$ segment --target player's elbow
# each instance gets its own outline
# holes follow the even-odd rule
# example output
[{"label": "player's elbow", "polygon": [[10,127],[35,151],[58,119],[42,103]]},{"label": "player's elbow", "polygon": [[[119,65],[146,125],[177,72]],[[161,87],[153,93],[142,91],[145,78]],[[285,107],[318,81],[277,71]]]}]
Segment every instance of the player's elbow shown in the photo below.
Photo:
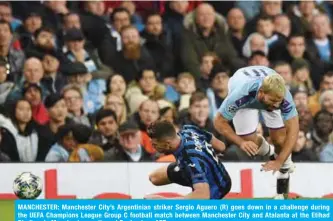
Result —
[{"label": "player's elbow", "polygon": [[165,185],[170,183],[168,176],[168,167],[170,166],[165,166],[156,170],[150,174],[149,175],[149,179],[151,183],[157,186]]},{"label": "player's elbow", "polygon": [[219,148],[220,152],[224,152],[226,149],[226,148],[225,144],[221,141],[219,143]]},{"label": "player's elbow", "polygon": [[149,175],[149,181],[154,185],[158,185],[158,180],[155,174],[153,173]]},{"label": "player's elbow", "polygon": [[214,136],[211,143],[213,147],[213,148],[219,152],[224,152],[226,148],[225,144],[221,141],[215,137]]}]

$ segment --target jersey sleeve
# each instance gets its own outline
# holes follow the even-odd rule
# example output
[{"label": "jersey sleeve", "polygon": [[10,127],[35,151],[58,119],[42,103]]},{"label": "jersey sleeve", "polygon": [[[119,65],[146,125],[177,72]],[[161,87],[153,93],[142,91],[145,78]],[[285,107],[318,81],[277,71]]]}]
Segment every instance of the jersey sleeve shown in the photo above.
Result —
[{"label": "jersey sleeve", "polygon": [[291,94],[289,90],[287,90],[285,97],[280,107],[281,112],[283,120],[285,121],[290,119],[298,115],[298,114],[295,103],[294,102]]},{"label": "jersey sleeve", "polygon": [[202,132],[205,137],[207,142],[210,143],[211,143],[212,137],[213,139],[213,134],[212,133],[205,130],[202,130]]},{"label": "jersey sleeve", "polygon": [[186,169],[188,172],[189,173],[192,184],[193,185],[199,183],[208,183],[208,179],[207,178],[205,169],[204,164],[199,158],[199,157],[192,156],[187,159],[188,160],[187,162]]},{"label": "jersey sleeve", "polygon": [[241,101],[244,96],[238,91],[240,90],[234,90],[227,96],[221,105],[218,111],[224,118],[230,121],[232,120],[236,113],[239,109],[241,105],[237,104],[237,101]]}]

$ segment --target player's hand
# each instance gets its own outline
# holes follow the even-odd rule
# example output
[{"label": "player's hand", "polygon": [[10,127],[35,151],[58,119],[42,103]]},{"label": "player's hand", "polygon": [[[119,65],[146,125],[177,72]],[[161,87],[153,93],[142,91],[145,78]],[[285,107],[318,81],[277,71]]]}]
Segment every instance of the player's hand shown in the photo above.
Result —
[{"label": "player's hand", "polygon": [[144,199],[165,199],[165,197],[159,195],[153,194],[148,195],[144,196]]},{"label": "player's hand", "polygon": [[280,169],[283,164],[282,162],[281,164],[281,162],[277,160],[272,160],[274,161],[269,161],[264,164],[262,164],[262,170],[266,172],[270,171],[274,171],[272,172],[274,173],[280,170]]},{"label": "player's hand", "polygon": [[258,149],[258,145],[251,141],[243,141],[240,146],[241,149],[246,152],[249,156],[253,156],[257,155]]}]

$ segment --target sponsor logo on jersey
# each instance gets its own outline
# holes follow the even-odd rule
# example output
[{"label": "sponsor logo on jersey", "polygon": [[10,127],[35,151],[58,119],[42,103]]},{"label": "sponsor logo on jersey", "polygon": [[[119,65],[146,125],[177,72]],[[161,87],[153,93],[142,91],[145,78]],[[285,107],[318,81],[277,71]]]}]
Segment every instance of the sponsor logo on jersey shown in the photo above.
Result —
[{"label": "sponsor logo on jersey", "polygon": [[291,104],[286,100],[284,99],[282,103],[281,104],[280,108],[282,113],[289,113],[292,109],[293,108]]}]

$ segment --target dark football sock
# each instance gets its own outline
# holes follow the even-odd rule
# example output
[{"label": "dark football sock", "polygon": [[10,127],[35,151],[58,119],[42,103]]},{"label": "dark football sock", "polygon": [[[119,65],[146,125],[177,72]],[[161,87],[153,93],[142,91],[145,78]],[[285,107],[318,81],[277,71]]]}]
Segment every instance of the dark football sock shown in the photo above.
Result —
[{"label": "dark football sock", "polygon": [[289,185],[290,177],[288,171],[289,170],[282,170],[281,168],[280,172],[280,176],[278,176],[277,181],[277,194],[283,194],[285,199],[288,198],[289,190]]}]

